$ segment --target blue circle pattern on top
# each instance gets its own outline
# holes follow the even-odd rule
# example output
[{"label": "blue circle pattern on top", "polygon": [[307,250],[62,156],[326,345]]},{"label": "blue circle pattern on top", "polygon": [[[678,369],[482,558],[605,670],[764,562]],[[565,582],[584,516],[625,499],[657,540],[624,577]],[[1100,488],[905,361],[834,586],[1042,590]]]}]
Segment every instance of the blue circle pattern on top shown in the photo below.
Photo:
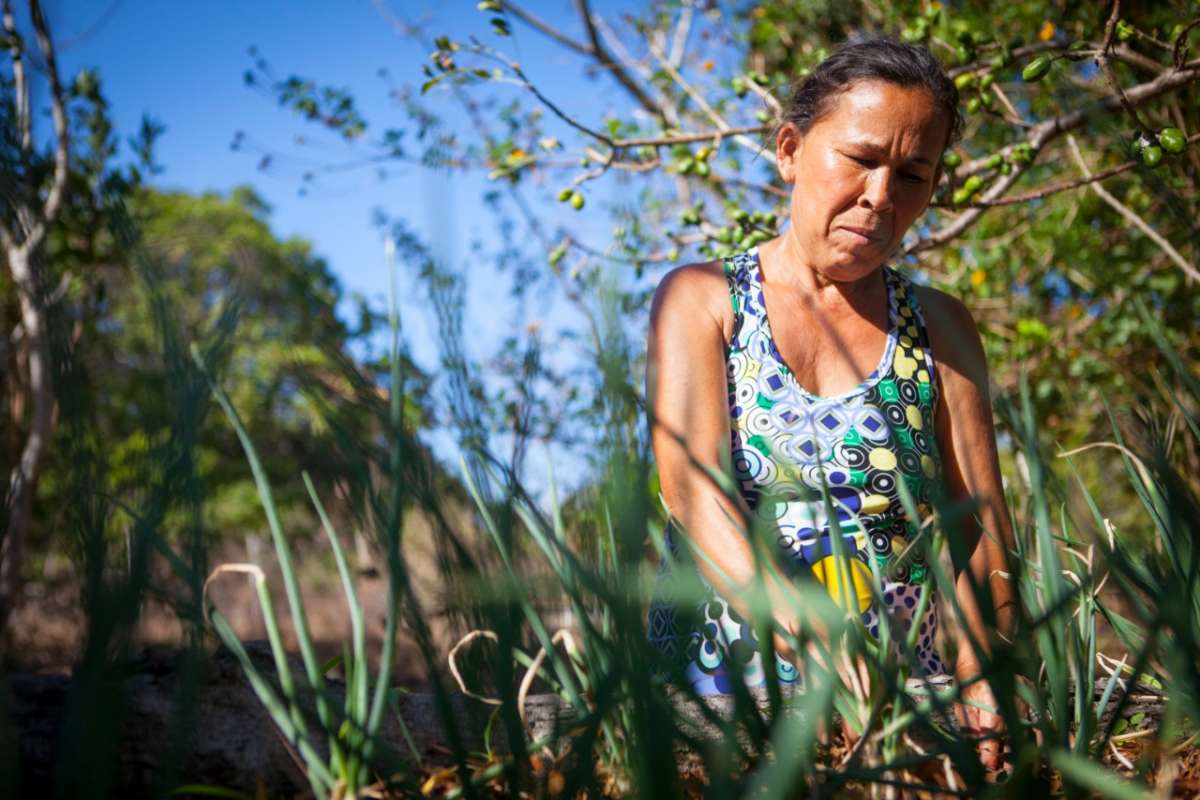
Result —
[{"label": "blue circle pattern on top", "polygon": [[[883,268],[888,298],[888,336],[881,362],[858,387],[832,397],[818,397],[805,390],[791,374],[772,337],[764,303],[757,249],[727,259],[724,266],[734,313],[734,335],[725,349],[734,479],[754,516],[755,531],[770,531],[793,577],[805,570],[829,589],[844,607],[855,603],[870,634],[878,636],[879,611],[872,599],[873,565],[883,581],[875,587],[897,632],[903,635],[919,623],[915,649],[921,669],[930,675],[946,672],[936,648],[937,613],[933,602],[920,621],[914,619],[927,568],[919,546],[906,551],[917,531],[901,502],[901,481],[924,519],[941,472],[933,426],[937,399],[935,368],[922,315],[910,280],[889,267]],[[750,687],[765,683],[758,642],[750,624],[705,583],[705,594],[694,607],[683,608],[656,597],[648,615],[648,637],[667,658],[685,660],[688,679],[699,694],[729,694],[736,674]],[[821,486],[826,485],[851,559],[850,586],[841,590],[833,560],[831,529]],[[796,667],[776,654],[776,675],[784,684],[798,680]],[[670,561],[663,560],[660,579],[670,570]],[[673,553],[677,545],[669,530],[668,543]]]}]

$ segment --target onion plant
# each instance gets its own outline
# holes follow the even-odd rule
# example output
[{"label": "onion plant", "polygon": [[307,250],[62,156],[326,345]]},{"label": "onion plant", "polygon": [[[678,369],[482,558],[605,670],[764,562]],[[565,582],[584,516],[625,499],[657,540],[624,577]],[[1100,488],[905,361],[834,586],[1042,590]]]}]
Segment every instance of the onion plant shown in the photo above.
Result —
[{"label": "onion plant", "polygon": [[[475,504],[476,522],[493,548],[493,572],[466,556],[442,565],[445,584],[469,587],[462,601],[479,631],[469,640],[493,643],[468,672],[452,671],[464,692],[490,692],[509,755],[491,752],[485,769],[471,771],[468,733],[452,711],[443,653],[434,648],[400,548],[399,510],[408,502],[434,516],[439,534],[450,536],[435,492],[404,478],[398,443],[383,455],[391,459],[385,485],[363,494],[383,528],[390,590],[388,629],[372,691],[360,603],[335,530],[310,480],[305,481],[334,553],[352,618],[345,708],[332,709],[307,629],[290,549],[249,436],[216,383],[213,392],[238,432],[257,483],[281,568],[308,688],[315,696],[316,724],[305,718],[261,571],[253,571],[278,673],[277,685],[258,672],[220,612],[209,611],[214,630],[241,662],[271,717],[302,757],[315,795],[359,793],[380,775],[378,737],[397,628],[402,622],[414,632],[426,664],[453,763],[450,796],[476,795],[499,780],[511,796],[523,791],[672,797],[692,790],[678,768],[690,752],[713,796],[882,795],[917,789],[952,796],[1046,794],[1052,791],[1126,798],[1148,796],[1145,762],[1119,777],[1108,764],[1125,710],[1136,692],[1162,693],[1166,716],[1149,751],[1167,755],[1200,721],[1200,548],[1195,544],[1200,505],[1194,486],[1174,469],[1168,446],[1135,450],[1115,423],[1109,450],[1119,454],[1129,492],[1142,505],[1142,530],[1116,530],[1105,507],[1115,492],[1098,497],[1076,470],[1080,459],[1098,456],[1100,449],[1056,453],[1043,439],[1026,393],[997,404],[1020,468],[1006,478],[1015,537],[1006,568],[1017,602],[1014,638],[988,648],[968,636],[1005,723],[1012,764],[1003,775],[988,775],[978,759],[975,740],[956,727],[951,710],[966,687],[919,678],[915,625],[905,632],[883,615],[878,638],[869,636],[846,602],[810,579],[796,579],[789,599],[811,624],[785,636],[801,658],[802,688],[781,687],[773,669],[765,669],[765,689],[751,692],[738,679],[724,708],[694,695],[678,662],[664,658],[646,639],[646,610],[652,590],[694,605],[705,595],[694,563],[704,555],[684,545],[672,551],[664,537],[666,514],[649,489],[653,477],[627,340],[610,317],[594,324],[604,439],[596,484],[564,504],[550,475],[547,502],[538,502],[477,434],[464,443],[462,481]],[[921,611],[939,602],[943,619],[966,629],[951,567],[940,558],[973,508],[938,500],[925,520],[905,493],[907,509],[920,531],[909,547],[924,553],[931,578],[920,592]],[[765,536],[746,520],[737,520],[755,545],[757,578],[749,593],[763,664],[774,664],[773,621],[764,586],[785,574]],[[1155,329],[1172,372],[1160,380],[1193,442],[1200,447],[1200,383]],[[525,725],[525,706],[534,676],[567,710],[550,735],[533,740]],[[835,754],[827,744],[840,716],[858,731],[857,745]],[[570,611],[569,632],[554,630],[543,611],[554,604]],[[971,586],[988,625],[996,625],[987,585]],[[726,471],[699,466],[721,492],[737,491]],[[393,393],[391,433],[401,442],[399,402]],[[674,567],[657,579],[647,550]],[[841,660],[864,665],[865,675],[830,668]],[[1105,653],[1110,630],[1124,652],[1118,659]],[[419,791],[420,783],[411,772],[394,791]],[[843,571],[849,568],[841,535],[833,536]],[[1154,534],[1151,548],[1136,537]]]}]

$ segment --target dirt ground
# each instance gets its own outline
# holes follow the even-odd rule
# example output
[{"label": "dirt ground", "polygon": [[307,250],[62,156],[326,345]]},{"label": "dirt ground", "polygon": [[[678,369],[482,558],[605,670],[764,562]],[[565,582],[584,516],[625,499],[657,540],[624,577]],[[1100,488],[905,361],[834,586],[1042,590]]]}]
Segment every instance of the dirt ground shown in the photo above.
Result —
[{"label": "dirt ground", "polygon": [[[82,598],[83,582],[76,566],[62,556],[46,557],[41,573],[29,580],[5,630],[4,669],[9,672],[38,673],[68,673],[82,652],[87,623]],[[350,617],[343,590],[327,542],[315,537],[312,544],[293,553],[311,636],[324,659],[339,654],[351,636]],[[437,572],[433,532],[418,517],[407,524],[405,553],[412,570],[413,583],[438,653],[445,654],[466,631],[447,607],[447,591]],[[271,541],[265,536],[224,541],[209,554],[210,569],[226,563],[251,562],[265,569],[283,639],[289,651],[297,651],[294,623],[288,611],[283,582]],[[372,550],[360,541],[345,541],[363,609],[373,670],[376,666],[385,626],[388,597],[387,581]],[[181,592],[182,584],[173,584],[166,565],[158,559],[153,582],[160,592],[147,594],[134,637],[133,652],[145,647],[179,647],[187,634],[175,609],[160,597],[162,587]],[[224,574],[209,583],[208,600],[221,610],[242,640],[265,639],[267,635],[257,596],[248,575]],[[413,639],[401,631],[393,670],[395,682],[412,689],[424,685],[427,668]]]}]

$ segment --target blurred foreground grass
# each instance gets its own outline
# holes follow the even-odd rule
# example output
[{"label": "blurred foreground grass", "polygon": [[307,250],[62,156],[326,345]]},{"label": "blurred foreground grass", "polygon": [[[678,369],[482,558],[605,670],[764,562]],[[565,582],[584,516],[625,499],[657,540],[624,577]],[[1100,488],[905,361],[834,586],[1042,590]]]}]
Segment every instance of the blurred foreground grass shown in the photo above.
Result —
[{"label": "blurred foreground grass", "polygon": [[[162,345],[179,418],[156,455],[160,466],[136,509],[96,495],[99,444],[87,428],[87,392],[66,398],[62,424],[78,426],[71,523],[83,557],[88,628],[86,646],[76,668],[57,796],[81,796],[113,783],[113,752],[122,712],[117,693],[135,638],[130,634],[150,586],[147,564],[162,558],[177,576],[175,603],[197,658],[211,632],[236,655],[261,702],[298,757],[315,797],[526,795],[780,797],[925,791],[954,796],[996,795],[1141,797],[1194,783],[1192,738],[1200,725],[1200,577],[1198,480],[1175,467],[1181,441],[1200,447],[1200,381],[1156,332],[1172,373],[1159,376],[1175,407],[1169,421],[1145,419],[1135,428],[1115,422],[1124,408],[1110,409],[1112,440],[1072,454],[1057,452],[1043,439],[1026,394],[997,400],[997,410],[1011,435],[1007,486],[1016,539],[1008,567],[1021,601],[1011,645],[977,653],[1011,735],[1011,767],[1001,776],[985,774],[972,741],[944,721],[962,686],[912,685],[915,641],[885,620],[877,643],[818,584],[802,581],[796,587],[807,617],[831,634],[827,643],[804,629],[792,645],[841,648],[868,665],[869,682],[851,687],[806,656],[806,690],[784,693],[769,669],[764,697],[755,697],[737,680],[730,711],[721,715],[690,693],[679,665],[667,662],[646,640],[645,615],[656,572],[650,553],[669,559],[633,372],[635,350],[613,310],[593,322],[600,391],[595,424],[605,431],[595,483],[570,498],[536,501],[473,426],[469,392],[460,392],[455,422],[463,433],[462,479],[489,547],[483,554],[464,547],[454,505],[406,419],[399,319],[392,303],[389,396],[377,409],[322,406],[346,471],[337,490],[353,500],[350,523],[381,552],[388,602],[380,653],[368,653],[364,604],[342,545],[345,532],[323,508],[333,488],[303,480],[334,557],[353,631],[339,658],[321,661],[309,632],[291,537],[273,499],[270,479],[220,378],[237,318],[235,305],[214,320],[209,337],[187,350],[162,324]],[[271,535],[303,668],[295,672],[286,656],[272,587],[259,564],[224,564],[211,570],[202,540],[167,541],[161,523],[169,508],[199,508],[191,447],[211,398],[233,425],[248,461]],[[400,633],[415,642],[445,737],[442,754],[390,750],[377,735],[385,716],[397,713],[399,694],[390,683]],[[256,668],[222,610],[206,602],[210,581],[231,571],[251,575],[274,656],[274,676]],[[934,579],[923,586],[921,603],[940,602],[942,619],[962,622],[944,552],[970,507],[938,506],[918,539]],[[460,623],[478,632],[458,650],[454,676],[430,626],[435,611],[414,589],[417,569],[433,569]],[[523,716],[532,678],[572,709],[571,723],[531,742]],[[480,736],[456,718],[452,694],[462,688],[496,701],[480,753],[467,744]],[[415,564],[404,553],[406,511],[420,509],[443,546],[435,561]],[[184,714],[174,758],[156,777],[161,792],[234,795],[217,787],[188,786]],[[110,515],[132,519],[126,570],[119,581],[103,570]],[[1109,451],[1119,454],[1121,474],[1108,475],[1099,492],[1079,476],[1083,461]],[[682,547],[681,566],[659,589],[683,599],[699,598],[703,589]],[[835,713],[865,731],[855,748],[824,741],[818,732],[835,730]],[[753,623],[770,664],[769,614],[759,586]],[[1160,717],[1126,713],[1138,693],[1162,697]],[[442,344],[451,352],[462,343],[455,316],[443,316]],[[335,667],[345,681],[344,702],[334,703],[326,685]],[[451,358],[449,384],[466,386],[465,361]],[[146,279],[161,321],[170,318],[169,301]],[[771,551],[759,547],[759,578],[779,568]],[[378,414],[370,426],[345,424],[344,414]],[[993,606],[983,585],[974,587],[985,616]],[[706,719],[717,737],[698,735],[695,719]],[[710,477],[728,493],[736,490],[724,475]],[[303,710],[308,695],[315,696],[315,717]],[[508,753],[491,746],[503,734]]]},{"label": "blurred foreground grass", "polygon": [[[387,712],[388,639],[376,677],[369,676],[353,584],[316,490],[308,484],[343,576],[356,635],[342,662],[349,688],[344,709],[318,708],[319,724],[308,726],[298,717],[293,680],[273,633],[281,682],[276,690],[242,659],[262,701],[303,758],[315,796],[358,796],[372,791],[448,795],[539,793],[671,797],[704,789],[709,796],[789,797],[807,794],[894,794],[905,789],[963,796],[986,794],[1148,796],[1147,787],[1166,775],[1179,776],[1178,758],[1199,724],[1200,551],[1194,537],[1200,512],[1194,481],[1174,470],[1167,449],[1149,446],[1136,453],[1114,421],[1111,447],[1119,451],[1126,482],[1140,503],[1138,531],[1116,530],[1104,503],[1078,478],[1075,462],[1088,452],[1067,455],[1046,450],[1026,396],[1000,402],[1021,467],[1008,484],[1016,539],[1008,567],[1021,601],[1013,643],[988,653],[974,645],[1010,732],[1011,768],[1000,776],[985,774],[971,739],[949,725],[944,714],[963,686],[907,688],[916,663],[914,638],[885,623],[878,643],[817,584],[802,581],[798,590],[807,616],[830,632],[830,644],[866,661],[869,685],[848,686],[807,656],[805,690],[784,694],[767,669],[767,714],[737,680],[731,718],[716,714],[690,693],[679,666],[664,660],[645,639],[645,612],[653,579],[645,542],[668,559],[659,512],[650,503],[651,466],[630,422],[637,398],[623,371],[608,364],[605,403],[610,429],[604,471],[574,529],[569,529],[552,485],[548,508],[543,508],[484,449],[467,450],[462,473],[501,564],[500,574],[484,574],[465,554],[441,576],[455,586],[488,645],[456,679],[498,701],[492,723],[525,752],[473,754],[461,745],[467,735],[447,736],[448,767],[407,769],[372,746],[381,715]],[[442,653],[430,648],[425,613],[411,592],[411,566],[400,555],[396,508],[411,500],[436,510],[436,496],[410,496],[399,470],[406,456],[398,438],[391,445],[391,471],[365,493],[376,513],[390,577],[389,629],[411,625],[421,646],[447,731],[456,731]],[[922,604],[939,597],[945,616],[962,623],[952,577],[940,555],[969,508],[941,506],[920,527],[934,581],[922,587]],[[575,711],[575,723],[548,740],[530,741],[522,724],[528,669]],[[249,435],[215,381],[211,387],[238,430],[255,474],[283,571],[288,604],[301,631],[303,612],[284,535]],[[1188,436],[1200,443],[1200,383],[1169,350],[1174,373],[1167,378]],[[866,730],[858,746],[832,754],[817,732],[832,729],[835,712]],[[1133,688],[1165,696],[1161,719],[1127,718]],[[666,591],[694,600],[702,595],[694,570],[681,569]],[[571,607],[571,627],[554,630],[540,612],[552,599]],[[690,706],[722,731],[717,743],[700,739],[683,710]],[[308,683],[321,693],[322,667],[300,636]],[[223,643],[237,653],[242,646],[215,608],[211,620]],[[764,644],[770,617],[760,589],[754,624]],[[1118,659],[1102,652],[1099,639],[1106,628],[1116,635],[1122,654]],[[810,628],[793,643],[797,653],[826,645]],[[1114,745],[1138,738],[1143,756],[1133,764]],[[258,578],[264,617],[273,620],[270,589]],[[770,552],[760,549],[760,577],[779,568]],[[328,740],[330,759],[316,756],[315,736]],[[987,586],[977,585],[977,604],[992,609]],[[678,688],[668,692],[655,675],[666,674]],[[725,491],[735,491],[728,478],[711,475]]]}]

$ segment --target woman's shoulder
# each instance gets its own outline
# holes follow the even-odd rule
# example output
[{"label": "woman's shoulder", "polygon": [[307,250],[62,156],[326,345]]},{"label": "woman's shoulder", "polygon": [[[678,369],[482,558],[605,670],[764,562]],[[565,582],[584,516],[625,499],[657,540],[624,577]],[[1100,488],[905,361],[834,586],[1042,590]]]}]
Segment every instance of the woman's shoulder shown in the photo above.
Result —
[{"label": "woman's shoulder", "polygon": [[729,290],[723,262],[714,260],[687,264],[676,267],[664,275],[656,290],[651,311],[652,319],[678,315],[695,319],[695,314],[707,312],[716,320],[722,321],[726,315],[722,311],[730,307],[728,296]]},{"label": "woman's shoulder", "polygon": [[948,376],[965,378],[978,387],[987,387],[987,370],[986,359],[978,327],[974,318],[967,306],[960,298],[931,287],[917,285],[915,289],[921,307],[933,354],[940,366],[939,373],[943,378]]},{"label": "woman's shoulder", "polygon": [[932,336],[970,337],[978,341],[978,330],[974,318],[965,303],[956,296],[927,285],[913,284],[913,290],[916,295],[926,326]]}]

